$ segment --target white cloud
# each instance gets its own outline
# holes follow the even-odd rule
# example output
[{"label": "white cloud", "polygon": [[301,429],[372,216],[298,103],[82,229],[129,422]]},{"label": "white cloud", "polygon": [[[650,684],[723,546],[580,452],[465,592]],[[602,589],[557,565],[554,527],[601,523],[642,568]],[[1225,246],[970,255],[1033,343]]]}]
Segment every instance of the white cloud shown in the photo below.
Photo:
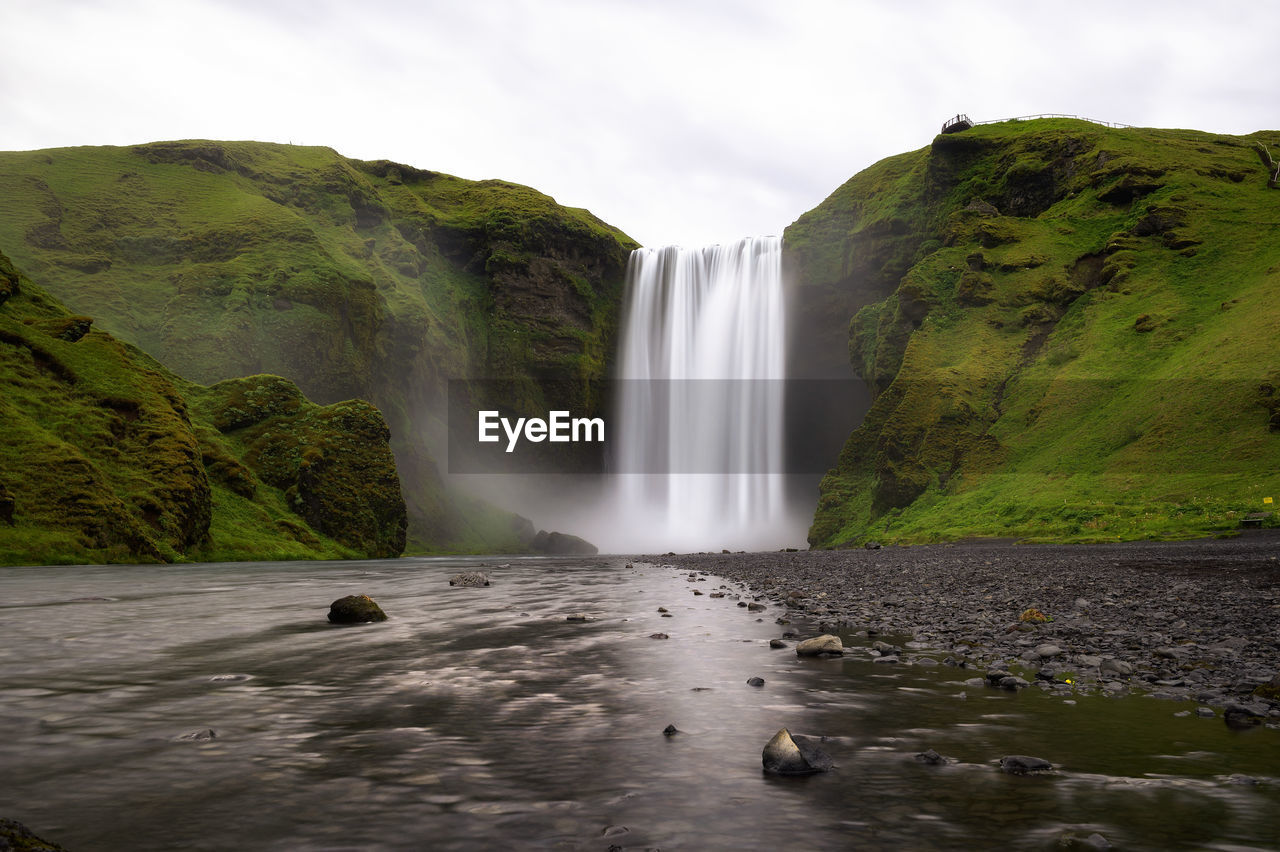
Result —
[{"label": "white cloud", "polygon": [[1278,76],[1257,3],[837,2],[602,2],[598,0],[476,0],[466,3],[155,0],[16,0],[0,8],[7,49],[0,57],[0,148],[13,149],[198,137],[259,139],[329,145],[352,157],[393,159],[474,178],[499,177],[532,185],[569,205],[584,206],[646,243],[721,241],[752,233],[776,233],[854,173],[879,158],[927,144],[943,120],[960,110],[980,119],[1059,111],[1119,122],[1242,133],[1276,124],[1270,111]]}]

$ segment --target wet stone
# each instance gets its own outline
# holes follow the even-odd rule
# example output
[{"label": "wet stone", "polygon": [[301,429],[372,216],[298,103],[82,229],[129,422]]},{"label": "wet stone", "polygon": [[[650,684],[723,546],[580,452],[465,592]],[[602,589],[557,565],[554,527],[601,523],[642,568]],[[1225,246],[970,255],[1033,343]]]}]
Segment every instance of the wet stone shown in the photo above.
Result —
[{"label": "wet stone", "polygon": [[1021,755],[1011,755],[1001,758],[1000,762],[1001,770],[1008,774],[1023,775],[1052,770],[1052,765],[1049,761],[1036,757]]},{"label": "wet stone", "polygon": [[331,602],[328,618],[330,623],[339,624],[352,624],[387,621],[387,616],[377,603],[370,596],[363,595],[350,595]]},{"label": "wet stone", "polygon": [[915,759],[919,762],[929,765],[946,765],[947,759],[931,748],[921,753],[915,754]]},{"label": "wet stone", "polygon": [[804,640],[796,646],[796,655],[801,656],[820,656],[829,655],[836,656],[843,655],[843,646],[839,637],[828,634]]},{"label": "wet stone", "polygon": [[765,685],[765,681],[759,677],[751,677],[745,682],[749,685],[755,687],[761,687]]},{"label": "wet stone", "polygon": [[807,775],[830,770],[834,765],[830,757],[818,744],[818,740],[810,737],[790,734],[787,728],[783,728],[767,743],[762,752],[762,763],[765,771],[773,774],[786,775]]}]

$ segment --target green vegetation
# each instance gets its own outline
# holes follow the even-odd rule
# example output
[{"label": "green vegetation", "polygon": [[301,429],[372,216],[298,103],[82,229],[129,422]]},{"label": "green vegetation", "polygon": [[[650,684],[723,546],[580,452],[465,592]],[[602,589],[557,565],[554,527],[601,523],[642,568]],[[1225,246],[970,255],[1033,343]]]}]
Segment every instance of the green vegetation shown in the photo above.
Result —
[{"label": "green vegetation", "polygon": [[404,546],[405,512],[385,424],[377,410],[359,400],[322,407],[308,402],[295,386],[278,377],[261,376],[203,387],[181,380],[137,349],[91,327],[92,319],[73,315],[0,256],[0,276],[6,296],[0,303],[0,538],[0,564],[362,557],[399,555]]},{"label": "green vegetation", "polygon": [[1056,119],[990,125],[936,138],[930,147],[886,160],[859,174],[785,232],[789,261],[809,302],[841,305],[849,322],[850,361],[873,389],[874,405],[824,480],[809,541],[819,547],[853,546],[869,539],[906,543],[993,536],[1030,540],[1089,541],[1229,534],[1247,513],[1273,509],[1263,499],[1280,495],[1280,205],[1253,144],[1277,145],[1280,132],[1234,137],[1189,131],[1110,129],[1080,121]]},{"label": "green vegetation", "polygon": [[[179,141],[127,147],[100,147],[0,153],[0,248],[65,303],[94,317],[98,326],[143,349],[183,377],[205,384],[264,373],[285,376],[318,403],[367,398],[386,414],[410,512],[411,547],[416,550],[519,550],[523,531],[516,518],[446,489],[438,465],[445,429],[447,380],[553,378],[578,389],[567,402],[575,411],[596,412],[601,404],[598,387],[613,349],[625,262],[633,242],[586,211],[563,207],[533,189],[499,181],[470,181],[393,163],[352,161],[327,148],[243,142]],[[535,391],[523,404],[546,411]]]}]

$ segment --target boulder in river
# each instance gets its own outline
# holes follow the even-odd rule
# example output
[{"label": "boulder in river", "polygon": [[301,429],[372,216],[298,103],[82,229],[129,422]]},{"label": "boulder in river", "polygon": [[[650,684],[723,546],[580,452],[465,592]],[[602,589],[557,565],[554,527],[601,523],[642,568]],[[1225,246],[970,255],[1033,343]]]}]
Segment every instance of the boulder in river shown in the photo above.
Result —
[{"label": "boulder in river", "polygon": [[331,604],[328,619],[332,624],[350,624],[385,621],[388,617],[376,602],[368,596],[363,595],[350,595],[336,600]]},{"label": "boulder in river", "polygon": [[823,635],[805,640],[797,644],[795,653],[799,656],[838,656],[843,655],[843,646],[839,637],[831,634],[823,634]]},{"label": "boulder in river", "polygon": [[833,763],[829,755],[817,745],[815,738],[792,734],[784,727],[767,743],[762,752],[762,761],[764,770],[769,773],[783,775],[806,775],[831,770]]},{"label": "boulder in river", "polygon": [[1022,755],[1011,755],[1001,758],[1000,763],[1001,770],[1006,773],[1016,775],[1023,775],[1051,770],[1053,766],[1050,762],[1040,758]]},{"label": "boulder in river", "polygon": [[946,758],[931,748],[915,755],[915,759],[919,762],[929,765],[944,765],[948,762]]},{"label": "boulder in river", "polygon": [[468,571],[457,574],[450,578],[449,583],[450,586],[468,587],[486,587],[491,585],[490,581],[487,575],[479,571]]}]

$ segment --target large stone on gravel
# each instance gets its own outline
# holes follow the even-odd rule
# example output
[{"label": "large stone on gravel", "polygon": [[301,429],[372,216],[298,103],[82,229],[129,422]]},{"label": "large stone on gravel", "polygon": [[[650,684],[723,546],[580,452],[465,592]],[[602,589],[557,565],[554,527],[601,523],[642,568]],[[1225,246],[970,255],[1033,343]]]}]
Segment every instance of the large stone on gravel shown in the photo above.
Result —
[{"label": "large stone on gravel", "polygon": [[1003,772],[1016,775],[1023,775],[1051,770],[1053,764],[1040,758],[1022,755],[1011,755],[1001,758],[1000,765]]},{"label": "large stone on gravel", "polygon": [[1122,660],[1108,658],[1102,661],[1100,667],[1101,673],[1110,673],[1125,677],[1133,675],[1134,670],[1133,666],[1129,663]]},{"label": "large stone on gravel", "polygon": [[1059,655],[1063,653],[1062,649],[1057,644],[1043,644],[1036,647],[1034,650],[1037,655],[1042,658],[1051,658]]},{"label": "large stone on gravel", "polygon": [[482,572],[476,571],[468,571],[457,574],[450,578],[449,583],[450,586],[468,587],[485,587],[490,586],[490,581],[487,575]]},{"label": "large stone on gravel", "polygon": [[1243,705],[1235,704],[1226,708],[1223,715],[1226,726],[1235,729],[1244,729],[1259,725],[1264,721],[1263,715],[1254,708]]},{"label": "large stone on gravel", "polygon": [[831,634],[823,634],[823,635],[802,641],[796,645],[796,654],[803,657],[822,656],[838,656],[843,655],[843,645],[839,637]]},{"label": "large stone on gravel", "polygon": [[833,763],[829,755],[817,745],[817,741],[812,738],[799,735],[791,735],[787,728],[783,728],[767,743],[762,752],[762,763],[765,771],[773,774],[786,775],[807,775],[831,770]]},{"label": "large stone on gravel", "polygon": [[329,622],[336,624],[351,624],[386,621],[388,617],[376,602],[367,595],[351,595],[336,600],[331,604],[328,616]]}]

